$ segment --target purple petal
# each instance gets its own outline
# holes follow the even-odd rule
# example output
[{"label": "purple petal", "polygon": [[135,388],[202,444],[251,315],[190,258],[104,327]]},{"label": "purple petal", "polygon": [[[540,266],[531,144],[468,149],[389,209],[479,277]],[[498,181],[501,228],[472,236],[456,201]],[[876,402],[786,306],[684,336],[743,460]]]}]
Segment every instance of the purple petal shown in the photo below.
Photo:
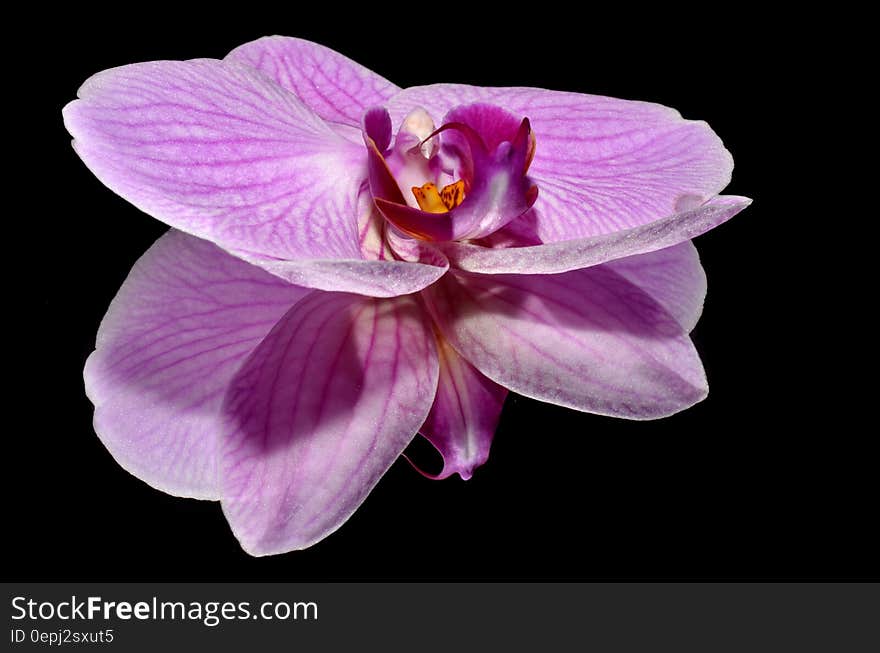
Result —
[{"label": "purple petal", "polygon": [[443,116],[454,106],[479,102],[495,104],[520,117],[529,117],[538,145],[529,173],[541,191],[535,205],[539,218],[538,234],[545,243],[594,236],[637,227],[671,214],[701,204],[718,194],[729,182],[733,164],[730,154],[706,123],[684,120],[677,111],[657,104],[530,88],[488,88],[449,84],[440,84],[404,89],[388,103],[394,125],[415,106],[421,106],[434,116]]},{"label": "purple petal", "polygon": [[607,263],[606,267],[612,270],[647,293],[678,321],[685,330],[689,332],[695,327],[702,313],[707,286],[706,274],[701,266],[697,248],[689,241],[675,246],[654,252],[620,259]]},{"label": "purple petal", "polygon": [[[366,129],[380,122],[373,111],[368,115],[371,119],[368,125],[365,120],[363,138],[367,153],[368,167],[368,179],[373,197],[401,204],[405,203],[402,193],[383,155],[383,149]],[[381,114],[382,110],[377,108],[376,112]]]},{"label": "purple petal", "polygon": [[[258,69],[284,88],[294,93],[310,108],[325,120],[359,127],[362,114],[369,107],[383,104],[398,91],[398,87],[368,69],[339,53],[319,44],[296,38],[273,36],[259,39],[236,48],[226,58]],[[355,131],[355,137],[359,139],[359,134]]]},{"label": "purple petal", "polygon": [[398,259],[388,248],[385,233],[385,221],[376,209],[367,183],[365,181],[358,196],[358,229],[361,253],[366,260],[339,259],[303,261],[285,261],[233,250],[235,256],[259,266],[292,284],[329,291],[342,291],[377,297],[390,297],[416,292],[436,281],[448,270],[449,264],[445,257],[435,249],[415,243],[406,251],[402,248]]},{"label": "purple petal", "polygon": [[111,69],[93,76],[80,88],[79,99],[64,107],[64,118],[78,154],[101,181],[141,209],[179,229],[212,241],[228,250],[241,250],[268,257],[299,260],[310,259],[360,258],[357,229],[357,193],[367,174],[364,150],[341,137],[296,98],[257,71],[231,62],[199,60],[182,62],[152,62]]},{"label": "purple petal", "polygon": [[[385,260],[393,258],[387,247],[385,239],[386,222],[375,206],[369,184],[365,183],[361,189],[358,200],[358,229],[360,248],[365,259],[372,260]],[[444,262],[443,268],[448,267],[448,262]]]},{"label": "purple petal", "polygon": [[306,548],[337,529],[353,512],[414,436],[429,412],[437,388],[438,364],[433,335],[424,312],[413,297],[377,300],[345,294],[313,292],[283,318],[240,370],[225,400],[230,430],[222,445],[223,509],[244,550],[257,556]]},{"label": "purple petal", "polygon": [[444,460],[443,470],[434,478],[442,479],[457,473],[465,480],[470,479],[475,468],[485,463],[507,394],[507,390],[485,377],[457,353],[441,336],[438,340],[438,351],[440,362],[439,384],[432,409],[420,432],[437,448]]},{"label": "purple petal", "polygon": [[376,148],[379,153],[384,156],[391,143],[393,135],[393,129],[388,112],[384,107],[373,107],[364,114],[362,121],[362,130],[368,146],[371,139]]},{"label": "purple petal", "polygon": [[542,244],[536,230],[537,218],[533,209],[510,222],[501,229],[472,243],[487,248],[503,248],[533,246]]},{"label": "purple petal", "polygon": [[402,203],[388,201],[377,195],[374,200],[377,208],[386,219],[397,228],[415,238],[434,241],[448,241],[455,237],[454,230],[457,224],[451,220],[449,213],[431,213],[414,208]]},{"label": "purple petal", "polygon": [[[483,103],[473,103],[453,107],[443,118],[442,123],[461,123],[470,127],[480,138],[487,152],[493,154],[501,143],[506,141],[512,143],[516,138],[522,122],[523,116],[516,116],[505,110],[495,105]],[[444,138],[460,148],[461,135],[453,131],[444,134]],[[524,172],[525,165],[521,164],[521,172]]]},{"label": "purple petal", "polygon": [[443,276],[448,269],[448,263],[442,253],[422,247],[425,256],[418,262],[391,260],[349,260],[345,259],[303,262],[278,260],[255,256],[242,252],[233,252],[237,257],[254,264],[290,283],[328,291],[344,291],[374,297],[392,297],[416,292],[430,285]]},{"label": "purple petal", "polygon": [[600,266],[558,275],[505,275],[491,276],[452,272],[424,292],[433,316],[445,336],[457,351],[487,377],[511,390],[536,399],[589,412],[633,419],[653,419],[673,414],[705,398],[707,391],[705,376],[698,355],[682,326],[649,296],[608,267]]},{"label": "purple petal", "polygon": [[644,226],[603,235],[533,246],[501,248],[493,248],[465,243],[437,243],[436,247],[446,255],[452,267],[464,270],[488,274],[522,273],[527,274],[546,274],[570,271],[626,257],[660,250],[694,238],[731,218],[751,203],[751,199],[735,196],[719,196],[700,207],[674,214]]},{"label": "purple petal", "polygon": [[216,444],[221,430],[220,409],[225,391],[236,370],[284,313],[309,291],[292,286],[253,266],[232,257],[210,243],[172,230],[160,239],[138,260],[109,308],[97,334],[96,350],[89,357],[84,372],[87,394],[95,405],[94,429],[120,465],[155,488],[177,495],[211,499],[220,498],[216,473]]}]

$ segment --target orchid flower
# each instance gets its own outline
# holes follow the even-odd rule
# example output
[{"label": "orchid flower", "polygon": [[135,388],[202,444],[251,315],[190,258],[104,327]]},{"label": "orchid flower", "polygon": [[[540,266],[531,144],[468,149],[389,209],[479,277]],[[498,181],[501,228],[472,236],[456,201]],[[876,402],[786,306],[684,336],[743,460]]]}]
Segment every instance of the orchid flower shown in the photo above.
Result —
[{"label": "orchid flower", "polygon": [[689,335],[700,315],[707,282],[691,239],[725,221],[749,204],[747,198],[718,195],[731,179],[732,158],[710,127],[655,104],[531,88],[489,88],[444,83],[403,89],[324,46],[293,38],[269,37],[238,47],[223,60],[159,61],[109,69],[88,79],[63,114],[76,151],[92,172],[113,191],[172,228],[135,264],[102,322],[84,372],[96,432],[120,465],[149,484],[173,495],[219,500],[232,529],[247,553],[263,556],[311,546],[341,526],[418,433],[429,439],[445,459],[440,479],[457,473],[466,480],[485,460],[508,391],[586,412],[632,419],[664,418],[705,398],[706,376]]}]

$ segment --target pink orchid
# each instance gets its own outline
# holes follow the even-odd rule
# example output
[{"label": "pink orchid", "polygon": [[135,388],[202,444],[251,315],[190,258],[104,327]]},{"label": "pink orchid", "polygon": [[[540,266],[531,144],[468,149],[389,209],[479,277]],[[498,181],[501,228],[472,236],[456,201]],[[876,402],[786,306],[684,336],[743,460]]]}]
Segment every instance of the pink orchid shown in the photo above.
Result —
[{"label": "pink orchid", "polygon": [[269,37],[241,46],[222,60],[149,62],[107,70],[88,79],[63,115],[78,154],[103,184],[172,228],[137,262],[108,311],[85,369],[86,390],[95,407],[95,430],[119,464],[151,485],[173,495],[218,500],[243,549],[257,556],[310,547],[344,523],[418,432],[430,440],[445,458],[441,479],[457,473],[465,479],[486,460],[507,390],[578,410],[631,419],[666,417],[705,398],[708,384],[689,334],[700,316],[706,285],[692,238],[738,214],[751,200],[718,194],[729,183],[733,159],[706,123],[683,120],[675,110],[654,104],[529,88],[488,88],[443,84],[402,89],[324,46],[293,38]]}]

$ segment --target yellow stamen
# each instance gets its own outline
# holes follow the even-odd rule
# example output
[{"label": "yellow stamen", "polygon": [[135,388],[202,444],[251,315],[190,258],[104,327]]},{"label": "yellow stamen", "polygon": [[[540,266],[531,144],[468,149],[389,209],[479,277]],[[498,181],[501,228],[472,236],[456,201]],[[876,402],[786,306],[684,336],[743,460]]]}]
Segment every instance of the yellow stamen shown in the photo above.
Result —
[{"label": "yellow stamen", "polygon": [[461,204],[464,198],[465,185],[463,180],[459,180],[446,186],[441,190],[440,195],[444,205],[450,210]]},{"label": "yellow stamen", "polygon": [[444,187],[439,192],[435,184],[429,182],[420,187],[412,187],[412,191],[421,210],[432,213],[445,213],[461,204],[464,199],[464,195],[465,185],[463,180],[459,180]]},{"label": "yellow stamen", "polygon": [[446,213],[448,209],[443,202],[435,184],[431,183],[427,183],[420,187],[412,187],[412,191],[421,210],[432,213]]}]

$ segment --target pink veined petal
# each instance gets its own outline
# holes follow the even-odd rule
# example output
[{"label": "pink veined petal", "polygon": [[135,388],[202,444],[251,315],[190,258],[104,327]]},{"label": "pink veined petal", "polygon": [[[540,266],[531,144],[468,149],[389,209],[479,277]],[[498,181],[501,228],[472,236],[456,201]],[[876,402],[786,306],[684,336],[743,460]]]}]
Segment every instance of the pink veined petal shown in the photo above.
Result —
[{"label": "pink veined petal", "polygon": [[696,248],[692,242],[688,241],[678,245],[650,253],[619,259],[604,265],[640,288],[655,300],[689,332],[695,327],[702,313],[707,287],[707,280]]},{"label": "pink veined petal", "polygon": [[708,392],[701,362],[685,330],[657,302],[611,269],[600,266],[557,275],[505,275],[491,276],[452,272],[424,292],[434,319],[450,343],[467,360],[493,381],[525,396],[587,412],[632,419],[652,419],[670,415],[701,401]]},{"label": "pink veined petal", "polygon": [[538,216],[538,236],[547,243],[612,233],[644,225],[663,217],[699,205],[715,196],[729,183],[733,164],[730,154],[706,123],[682,119],[677,111],[657,104],[531,88],[489,88],[452,84],[438,84],[404,89],[388,103],[394,125],[415,106],[422,106],[435,117],[443,116],[455,106],[479,102],[494,103],[515,115],[529,118],[538,145],[528,174],[541,189],[534,207]]},{"label": "pink veined petal", "polygon": [[596,265],[622,258],[664,249],[691,239],[723,223],[738,213],[751,203],[751,199],[735,196],[719,196],[700,207],[673,214],[663,219],[635,228],[602,235],[532,246],[493,248],[467,243],[437,243],[435,247],[446,256],[453,268],[486,274],[554,274]]},{"label": "pink veined petal", "polygon": [[409,248],[417,250],[400,260],[389,248],[385,236],[386,222],[376,208],[366,180],[360,190],[357,203],[359,244],[364,260],[341,259],[299,261],[288,261],[263,257],[246,252],[231,250],[233,254],[244,260],[255,264],[292,284],[330,291],[343,291],[378,297],[390,297],[416,292],[436,281],[448,270],[449,264],[444,255],[433,248],[414,244]]},{"label": "pink veined petal", "polygon": [[179,229],[212,241],[228,250],[241,250],[268,257],[299,260],[344,258],[361,259],[357,231],[357,193],[367,175],[364,150],[341,137],[293,95],[256,70],[229,61],[195,60],[152,62],[119,67],[99,73],[82,84],[78,99],[64,107],[65,126],[74,138],[74,149],[101,181],[137,207]]},{"label": "pink veined petal", "polygon": [[343,291],[374,297],[392,297],[416,292],[430,285],[443,276],[449,268],[448,262],[441,252],[422,246],[419,251],[424,254],[419,261],[387,260],[316,260],[305,262],[279,260],[256,256],[248,253],[232,251],[235,256],[258,266],[289,283],[327,291]]},{"label": "pink veined petal", "polygon": [[254,555],[266,555],[304,548],[327,536],[345,522],[411,440],[429,412],[437,388],[438,364],[434,338],[423,310],[413,297],[376,300],[345,294],[314,292],[287,313],[240,370],[225,400],[228,431],[222,445],[223,510],[244,549]]},{"label": "pink veined petal", "polygon": [[[359,127],[362,115],[368,107],[385,104],[400,89],[377,74],[341,54],[322,45],[298,38],[270,36],[240,46],[227,55],[226,59],[254,67],[270,77],[281,86],[297,95],[303,102],[322,118],[328,121]],[[360,143],[359,131],[351,135]]]},{"label": "pink veined petal", "polygon": [[308,291],[286,283],[253,266],[236,259],[209,242],[172,230],[161,238],[138,260],[112,303],[97,333],[96,350],[89,356],[84,373],[87,394],[95,405],[94,429],[121,466],[154,487],[171,494],[208,499],[220,498],[216,471],[216,448],[221,428],[220,409],[225,391],[236,370],[277,322]]},{"label": "pink veined petal", "polygon": [[428,439],[444,458],[444,466],[440,474],[431,478],[444,479],[457,472],[465,481],[472,477],[474,469],[487,461],[491,444],[508,391],[483,375],[457,353],[442,336],[437,338],[440,370],[437,393],[429,415],[419,432]]},{"label": "pink veined petal", "polygon": [[393,255],[389,251],[385,241],[385,231],[386,225],[384,219],[375,207],[368,181],[361,188],[358,198],[358,231],[360,248],[364,257],[369,260],[384,260],[393,259]]}]

